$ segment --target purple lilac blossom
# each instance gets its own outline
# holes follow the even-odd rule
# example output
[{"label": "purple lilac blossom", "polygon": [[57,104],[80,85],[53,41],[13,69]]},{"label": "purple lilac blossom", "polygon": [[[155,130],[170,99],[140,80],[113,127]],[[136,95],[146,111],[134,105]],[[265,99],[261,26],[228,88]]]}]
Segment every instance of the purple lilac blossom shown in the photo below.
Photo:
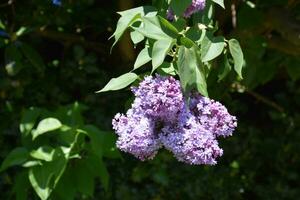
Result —
[{"label": "purple lilac blossom", "polygon": [[132,113],[132,109],[127,112],[127,116],[121,114],[117,114],[113,120],[113,127],[119,137],[118,138],[116,145],[119,149],[125,152],[133,154],[136,157],[143,161],[147,159],[152,159],[156,154],[158,150],[161,146],[157,136],[154,131],[155,123],[154,121],[147,117],[142,115],[143,114]]},{"label": "purple lilac blossom", "polygon": [[190,164],[197,165],[204,164],[209,165],[213,165],[217,163],[215,159],[223,155],[223,150],[219,147],[216,139],[212,133],[204,128],[190,112],[186,111],[187,112],[182,112],[178,120],[177,124],[170,124],[162,129],[162,134],[160,135],[160,139],[165,148],[172,152],[177,159],[178,160]]},{"label": "purple lilac blossom", "polygon": [[148,76],[140,83],[138,87],[132,87],[132,91],[136,97],[134,101],[133,106],[143,110],[144,113],[149,116],[158,118],[162,120],[172,120],[176,119],[178,114],[184,105],[183,97],[179,81],[169,75],[168,77],[164,76],[156,75],[156,77]]},{"label": "purple lilac blossom", "polygon": [[113,120],[113,128],[118,136],[117,147],[121,150],[132,154],[143,161],[154,157],[159,149],[163,146],[174,154],[178,160],[187,163],[197,165],[203,164],[212,165],[216,164],[216,159],[222,155],[223,151],[218,145],[217,137],[222,136],[230,136],[237,125],[236,118],[230,115],[225,107],[220,103],[202,96],[198,93],[190,93],[190,98],[189,102],[184,101],[179,81],[171,77],[167,77],[156,75],[156,77],[148,76],[140,83],[138,87],[132,87],[132,91],[136,97],[132,105],[132,108],[127,111],[126,115],[121,114],[117,114]]},{"label": "purple lilac blossom", "polygon": [[214,100],[202,96],[198,94],[192,94],[190,98],[189,106],[190,110],[194,116],[198,119],[199,123],[206,129],[213,133],[216,137],[222,136],[224,137],[233,135],[232,134],[232,133],[237,126],[237,121],[236,117],[229,114],[228,111],[225,106],[224,106],[220,103]]}]

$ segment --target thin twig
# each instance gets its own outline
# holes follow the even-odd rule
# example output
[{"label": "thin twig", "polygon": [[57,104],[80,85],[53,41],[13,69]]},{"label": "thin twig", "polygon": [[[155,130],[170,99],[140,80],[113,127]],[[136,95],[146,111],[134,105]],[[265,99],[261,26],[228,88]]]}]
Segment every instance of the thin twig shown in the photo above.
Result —
[{"label": "thin twig", "polygon": [[255,92],[254,91],[246,90],[246,94],[247,93],[255,98],[259,101],[263,102],[263,103],[272,107],[278,111],[282,113],[286,112],[285,111],[284,108],[271,100],[266,97],[262,96],[262,95]]}]

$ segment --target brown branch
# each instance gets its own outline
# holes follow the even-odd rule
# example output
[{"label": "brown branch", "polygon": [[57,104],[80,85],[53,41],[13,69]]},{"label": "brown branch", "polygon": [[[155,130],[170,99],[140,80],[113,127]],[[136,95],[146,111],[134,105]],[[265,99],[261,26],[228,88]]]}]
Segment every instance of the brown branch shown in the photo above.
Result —
[{"label": "brown branch", "polygon": [[281,34],[282,38],[297,46],[300,46],[300,24],[298,20],[294,19],[294,17],[290,14],[289,10],[275,7],[277,8],[275,8],[270,9],[267,13],[265,23],[267,27],[271,27],[274,30]]},{"label": "brown branch", "polygon": [[271,107],[272,107],[278,111],[282,113],[286,112],[285,111],[284,108],[271,100],[263,96],[262,95],[255,92],[254,91],[246,90],[246,93],[252,96],[263,103],[270,106]]},{"label": "brown branch", "polygon": [[293,56],[300,56],[300,46],[295,45],[279,37],[275,37],[273,36],[267,40],[268,46],[268,47],[282,52]]}]

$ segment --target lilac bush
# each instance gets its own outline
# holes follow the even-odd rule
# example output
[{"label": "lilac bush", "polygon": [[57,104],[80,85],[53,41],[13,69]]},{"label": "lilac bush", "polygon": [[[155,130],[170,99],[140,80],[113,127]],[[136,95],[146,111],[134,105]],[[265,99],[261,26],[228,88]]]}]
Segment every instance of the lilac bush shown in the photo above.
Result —
[{"label": "lilac bush", "polygon": [[179,161],[195,165],[204,164],[212,165],[217,163],[216,159],[222,155],[223,151],[218,145],[217,137],[222,136],[230,136],[237,125],[236,118],[230,115],[227,110],[221,103],[202,96],[197,92],[190,93],[189,101],[185,101],[181,91],[180,82],[171,76],[167,77],[156,75],[156,77],[148,76],[140,83],[138,87],[132,87],[132,91],[135,95],[135,99],[132,105],[132,108],[127,111],[126,115],[118,113],[113,120],[113,128],[118,135],[117,146],[120,150],[130,153],[142,160],[152,159],[160,148],[163,147],[172,152]]}]

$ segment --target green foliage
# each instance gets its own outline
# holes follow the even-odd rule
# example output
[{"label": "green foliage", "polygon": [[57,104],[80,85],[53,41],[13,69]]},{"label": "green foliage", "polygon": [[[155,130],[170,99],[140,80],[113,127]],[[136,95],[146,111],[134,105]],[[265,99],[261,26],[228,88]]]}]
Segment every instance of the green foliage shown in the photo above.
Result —
[{"label": "green foliage", "polygon": [[1,171],[3,171],[12,166],[19,165],[23,163],[27,160],[28,156],[29,156],[28,151],[26,148],[19,147],[17,148],[16,148],[7,155],[7,156],[3,162],[1,166],[0,172]]},{"label": "green foliage", "polygon": [[141,50],[137,57],[135,62],[134,65],[134,70],[137,69],[151,61],[153,59],[150,56],[149,49],[150,51],[149,47],[145,46],[145,48]]},{"label": "green foliage", "polygon": [[[89,196],[93,196],[94,190],[88,186],[93,186],[96,177],[99,177],[106,191],[108,187],[109,176],[105,165],[103,162],[103,157],[114,158],[120,158],[120,155],[115,148],[115,136],[110,132],[104,132],[99,130],[96,126],[90,125],[85,125],[82,120],[80,104],[76,103],[71,106],[63,107],[54,112],[50,112],[42,109],[34,108],[25,111],[22,120],[20,127],[24,142],[27,138],[31,138],[31,142],[23,147],[19,147],[13,150],[6,158],[3,162],[1,167],[1,171],[5,170],[9,167],[18,165],[24,167],[28,174],[28,178],[31,185],[39,197],[44,200],[48,198],[54,192],[63,192],[55,189],[64,174],[68,166],[72,166],[73,173],[79,173],[78,179],[76,184],[81,184],[81,180],[85,184],[83,189],[81,186],[74,190],[74,194],[78,192]],[[90,164],[94,164],[97,170],[96,174],[89,174],[85,177],[86,174],[79,174],[87,168],[81,164],[77,166],[77,160],[87,160],[91,159]],[[16,189],[20,183],[16,181],[15,185]],[[73,123],[68,123],[70,118],[74,120]],[[37,120],[42,117],[44,118],[37,123]],[[86,142],[86,137],[89,137],[89,142]],[[57,116],[59,119],[52,117],[47,116]],[[45,134],[49,132],[53,132],[53,134]]]},{"label": "green foliage", "polygon": [[[161,67],[164,62],[169,62],[167,57],[172,57],[170,64],[178,63],[179,70],[173,72],[180,77],[183,89],[186,92],[196,88],[203,96],[208,96],[206,79],[211,67],[205,68],[203,64],[211,65],[214,59],[216,59],[220,54],[229,52],[225,47],[225,38],[222,36],[214,36],[214,32],[217,30],[217,26],[212,26],[213,19],[212,12],[207,12],[203,18],[201,23],[196,23],[191,27],[185,23],[182,14],[191,2],[191,0],[172,0],[169,5],[177,16],[173,24],[168,21],[158,14],[155,8],[147,6],[130,9],[119,13],[121,16],[119,20],[115,31],[112,36],[115,40],[113,46],[119,41],[126,29],[130,29],[132,42],[137,44],[145,40],[145,47],[140,52],[136,59],[134,66],[134,70],[139,68],[152,60],[152,73]],[[237,40],[231,39],[228,43],[231,54],[233,58],[234,68],[240,77],[242,77],[243,52]],[[130,72],[116,79],[112,79],[112,81],[123,83],[123,78],[127,79],[129,83],[121,84],[125,87],[113,87],[111,81],[100,91],[115,90],[122,89],[127,86],[135,80]],[[223,7],[224,7],[224,1],[213,1]],[[223,79],[229,72],[219,74]],[[191,48],[185,52],[183,47]],[[232,69],[227,67],[226,70],[229,71]],[[107,89],[111,87],[113,89]]]},{"label": "green foliage", "polygon": [[223,8],[225,8],[224,1],[225,0],[212,0],[213,2],[219,5]]},{"label": "green foliage", "polygon": [[204,96],[208,96],[207,90],[206,79],[206,75],[204,69],[204,65],[201,65],[197,55],[200,53],[197,51],[197,47],[191,48],[190,49],[183,46],[179,49],[178,63],[177,61],[177,64],[182,86],[184,88],[189,92],[192,89],[196,87]]},{"label": "green foliage", "polygon": [[244,59],[241,48],[238,41],[234,39],[232,39],[228,41],[230,52],[233,58],[234,62],[234,68],[238,75],[242,78],[242,69],[244,61]]},{"label": "green foliage", "polygon": [[131,73],[131,72],[122,75],[116,78],[111,79],[104,88],[97,92],[104,92],[112,90],[117,90],[122,89],[126,87],[136,80],[138,77],[135,73]]},{"label": "green foliage", "polygon": [[181,15],[182,15],[185,10],[188,6],[189,5],[192,3],[192,0],[172,0],[170,4],[170,6],[176,15],[180,16]]},{"label": "green foliage", "polygon": [[225,46],[225,41],[224,37],[220,36],[213,38],[211,36],[207,35],[203,38],[201,46],[201,58],[203,62],[207,62],[212,60],[219,56],[222,53]]},{"label": "green foliage", "polygon": [[37,138],[38,136],[43,134],[49,132],[59,129],[62,125],[60,121],[54,118],[48,118],[44,119],[38,124],[36,129],[33,131],[32,132],[32,138],[33,140]]},{"label": "green foliage", "polygon": [[163,40],[158,40],[153,44],[152,55],[152,64],[153,68],[152,71],[154,71],[160,66],[161,66],[165,59],[165,58],[169,52],[172,48],[174,44],[174,40],[172,39],[161,39]]}]

